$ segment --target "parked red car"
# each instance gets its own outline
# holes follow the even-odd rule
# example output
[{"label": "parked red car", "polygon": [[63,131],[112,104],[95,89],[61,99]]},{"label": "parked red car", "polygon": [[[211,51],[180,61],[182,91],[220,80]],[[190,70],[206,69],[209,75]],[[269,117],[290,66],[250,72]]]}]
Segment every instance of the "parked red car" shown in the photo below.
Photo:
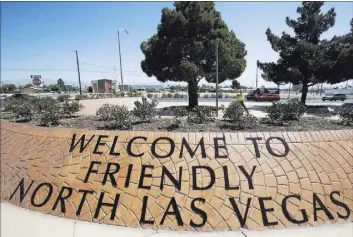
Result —
[{"label": "parked red car", "polygon": [[259,94],[255,95],[255,101],[279,101],[280,99],[280,95],[278,94],[265,93],[263,94]]}]

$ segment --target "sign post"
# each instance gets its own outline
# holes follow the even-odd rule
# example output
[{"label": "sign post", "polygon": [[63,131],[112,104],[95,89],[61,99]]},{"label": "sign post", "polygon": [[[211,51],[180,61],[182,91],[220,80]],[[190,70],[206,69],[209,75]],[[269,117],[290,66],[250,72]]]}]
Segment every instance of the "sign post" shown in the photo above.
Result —
[{"label": "sign post", "polygon": [[41,75],[31,75],[33,85],[35,85],[37,88],[37,95],[39,99],[39,86],[41,83],[41,79],[40,81]]}]

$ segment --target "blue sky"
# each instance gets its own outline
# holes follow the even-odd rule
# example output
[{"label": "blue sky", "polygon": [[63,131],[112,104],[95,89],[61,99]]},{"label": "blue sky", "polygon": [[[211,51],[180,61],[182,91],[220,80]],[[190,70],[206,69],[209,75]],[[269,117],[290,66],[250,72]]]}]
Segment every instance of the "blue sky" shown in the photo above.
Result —
[{"label": "blue sky", "polygon": [[[116,65],[116,79],[120,80],[118,51],[117,30],[121,28],[129,28],[130,35],[121,34],[124,80],[124,84],[159,84],[156,79],[147,77],[141,70],[140,65],[143,55],[140,49],[140,43],[155,33],[161,16],[161,8],[166,7],[172,7],[173,2],[1,2],[1,78],[3,83],[10,82],[23,84],[30,81],[30,75],[41,75],[45,84],[51,84],[61,77],[68,84],[77,84],[77,78],[75,50],[79,52],[81,75],[81,79],[84,85],[89,85],[91,80],[114,77],[113,69]],[[254,85],[256,73],[256,60],[265,61],[274,61],[278,58],[266,38],[265,31],[269,26],[277,35],[284,31],[292,33],[291,29],[286,26],[285,17],[297,18],[296,9],[301,3],[297,2],[216,2],[216,9],[221,12],[223,18],[230,29],[234,30],[238,38],[245,43],[248,53],[246,70],[239,79],[241,84],[249,86]],[[353,2],[326,2],[323,9],[335,8],[337,14],[335,26],[324,34],[324,38],[329,38],[336,34],[341,35],[349,32],[349,23],[353,16]],[[272,85],[260,79],[259,85]]]}]

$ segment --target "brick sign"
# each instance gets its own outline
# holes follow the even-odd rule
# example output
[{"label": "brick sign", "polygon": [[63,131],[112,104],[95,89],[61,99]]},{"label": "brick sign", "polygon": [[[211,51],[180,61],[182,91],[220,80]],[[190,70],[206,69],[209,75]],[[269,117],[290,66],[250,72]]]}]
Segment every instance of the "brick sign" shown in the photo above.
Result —
[{"label": "brick sign", "polygon": [[236,230],[240,228],[255,229],[292,227],[351,221],[353,216],[353,144],[353,130],[337,131],[270,133],[194,133],[112,132],[41,128],[1,122],[1,199],[22,207],[63,217],[116,225],[160,229],[201,231]]}]

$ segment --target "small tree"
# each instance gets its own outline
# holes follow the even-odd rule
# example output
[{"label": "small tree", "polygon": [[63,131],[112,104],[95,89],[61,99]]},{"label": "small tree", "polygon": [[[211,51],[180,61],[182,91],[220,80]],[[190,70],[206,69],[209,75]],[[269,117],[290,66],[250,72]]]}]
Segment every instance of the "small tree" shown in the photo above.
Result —
[{"label": "small tree", "polygon": [[284,32],[281,37],[274,35],[269,28],[266,32],[267,38],[271,45],[273,50],[279,53],[280,57],[277,62],[265,63],[258,62],[258,66],[263,72],[263,76],[265,80],[273,81],[278,85],[284,83],[291,83],[295,85],[302,84],[302,91],[301,102],[305,104],[308,88],[318,83],[328,83],[332,84],[341,82],[353,77],[352,69],[353,55],[352,33],[341,37],[335,37],[330,40],[321,40],[320,36],[334,25],[336,14],[333,8],[322,14],[321,9],[323,2],[303,2],[301,7],[298,7],[297,11],[301,16],[296,20],[286,18],[287,25],[293,29],[295,33],[294,37]]},{"label": "small tree", "polygon": [[189,107],[194,107],[198,105],[197,86],[201,79],[205,78],[207,82],[211,82],[215,83],[216,79],[215,47],[218,41],[219,63],[219,84],[229,79],[234,79],[240,76],[245,69],[246,64],[245,57],[246,54],[245,45],[236,37],[234,32],[229,30],[227,26],[222,19],[220,13],[215,10],[215,4],[212,2],[193,2],[174,2],[175,9],[163,8],[162,13],[161,22],[158,26],[158,32],[146,41],[142,42],[141,49],[145,56],[145,58],[141,63],[142,70],[150,77],[155,76],[160,82],[175,81],[183,81],[188,83]]},{"label": "small tree", "polygon": [[93,91],[93,90],[92,86],[88,86],[87,88],[87,92],[92,93]]},{"label": "small tree", "polygon": [[59,78],[57,81],[57,85],[59,86],[60,90],[65,90],[65,84],[63,80],[64,79]]},{"label": "small tree", "polygon": [[232,83],[231,88],[234,89],[240,89],[241,87],[240,83],[236,80],[233,80]]}]

